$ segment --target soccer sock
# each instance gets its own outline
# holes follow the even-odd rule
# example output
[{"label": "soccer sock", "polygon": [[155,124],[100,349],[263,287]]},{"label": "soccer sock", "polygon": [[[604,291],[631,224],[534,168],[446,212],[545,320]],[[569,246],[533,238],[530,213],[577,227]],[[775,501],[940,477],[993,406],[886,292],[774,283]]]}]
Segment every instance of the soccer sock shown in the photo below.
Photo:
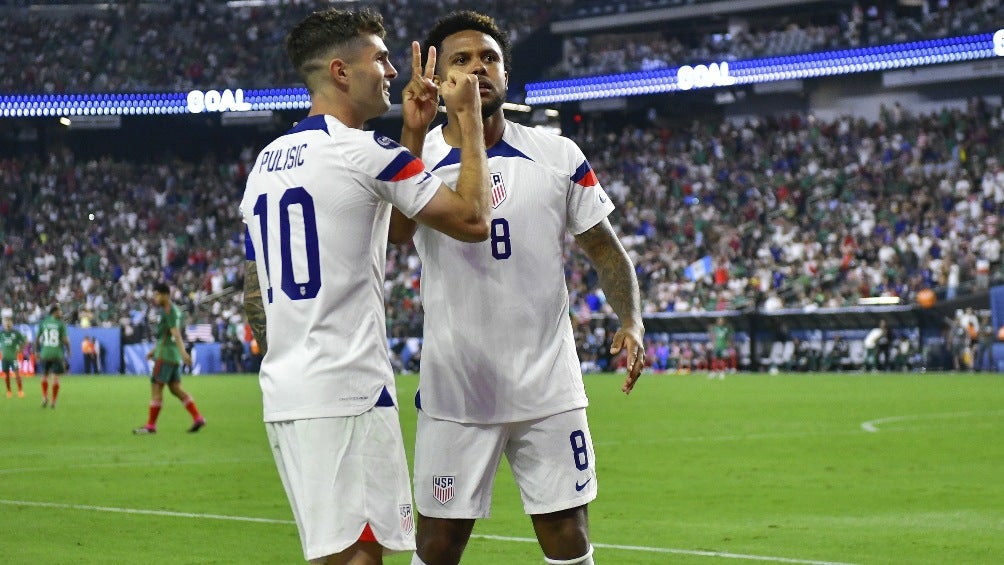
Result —
[{"label": "soccer sock", "polygon": [[545,562],[550,565],[594,565],[594,562],[592,558],[594,550],[591,544],[585,556],[568,560],[558,560],[545,557]]},{"label": "soccer sock", "polygon": [[190,397],[183,403],[184,406],[191,415],[194,421],[198,421],[202,419],[201,415],[198,410],[193,399]]},{"label": "soccer sock", "polygon": [[48,399],[48,392],[49,386],[48,381],[44,376],[41,381],[41,387],[44,399]]},{"label": "soccer sock", "polygon": [[147,427],[150,428],[155,428],[159,413],[161,409],[162,403],[157,401],[151,401],[149,408],[149,413]]},{"label": "soccer sock", "polygon": [[417,554],[417,552],[415,552],[410,563],[410,565],[427,565]]},{"label": "soccer sock", "polygon": [[53,383],[52,390],[52,401],[54,405],[60,388],[60,385],[58,381],[57,381]]},{"label": "soccer sock", "polygon": [[21,377],[17,375],[16,380],[16,382],[19,393],[23,390],[23,386]]},{"label": "soccer sock", "polygon": [[7,392],[11,392],[10,377],[9,375],[5,375],[5,380],[6,388]]}]

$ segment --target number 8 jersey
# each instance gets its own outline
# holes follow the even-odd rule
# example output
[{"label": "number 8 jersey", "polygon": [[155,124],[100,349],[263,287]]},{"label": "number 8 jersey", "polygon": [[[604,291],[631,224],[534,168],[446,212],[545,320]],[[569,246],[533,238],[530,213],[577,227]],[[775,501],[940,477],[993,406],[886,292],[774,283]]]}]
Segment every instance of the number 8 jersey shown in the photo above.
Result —
[{"label": "number 8 jersey", "polygon": [[[614,208],[579,148],[571,140],[507,121],[502,139],[487,151],[491,184],[492,221],[489,240],[478,243],[460,243],[419,224],[414,241],[422,262],[421,296],[425,312],[419,400],[422,410],[435,418],[467,423],[496,424],[541,418],[587,405],[569,314],[569,302],[564,269],[565,234],[577,235],[600,223]],[[428,133],[422,155],[427,166],[452,187],[459,173],[459,150],[446,144],[439,126]]]},{"label": "number 8 jersey", "polygon": [[376,133],[347,127],[332,116],[316,115],[307,118],[263,149],[250,172],[240,209],[245,226],[246,258],[255,261],[266,315],[267,351],[260,368],[265,422],[356,415],[372,408],[384,390],[397,398],[387,349],[383,287],[390,208],[391,203],[410,218],[421,211],[443,182],[425,170],[422,162],[392,140]]}]

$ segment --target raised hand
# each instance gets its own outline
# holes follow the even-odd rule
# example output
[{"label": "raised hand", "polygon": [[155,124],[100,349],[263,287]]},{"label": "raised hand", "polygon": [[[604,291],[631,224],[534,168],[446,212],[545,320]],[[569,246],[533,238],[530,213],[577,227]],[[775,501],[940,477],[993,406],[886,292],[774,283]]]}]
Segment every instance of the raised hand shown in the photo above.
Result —
[{"label": "raised hand", "polygon": [[412,42],[412,76],[403,91],[402,115],[404,128],[425,132],[435,117],[438,110],[439,94],[439,89],[434,79],[436,60],[436,47],[430,47],[426,65],[423,71],[421,60],[421,49],[418,42]]},{"label": "raised hand", "polygon": [[451,70],[445,80],[440,83],[440,92],[447,106],[451,112],[462,113],[470,113],[476,115],[480,118],[481,110],[481,98],[479,92],[479,78],[475,75]]}]

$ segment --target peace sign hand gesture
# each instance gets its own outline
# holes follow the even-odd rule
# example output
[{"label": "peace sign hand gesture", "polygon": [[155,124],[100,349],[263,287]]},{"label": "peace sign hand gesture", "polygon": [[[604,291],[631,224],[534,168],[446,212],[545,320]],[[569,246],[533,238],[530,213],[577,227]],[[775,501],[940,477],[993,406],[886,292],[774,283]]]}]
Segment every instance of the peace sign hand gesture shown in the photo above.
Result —
[{"label": "peace sign hand gesture", "polygon": [[402,114],[405,130],[420,131],[424,134],[435,117],[438,110],[439,98],[439,89],[434,79],[436,60],[436,47],[430,47],[427,62],[423,71],[421,59],[421,47],[416,40],[412,45],[412,77],[403,90]]}]

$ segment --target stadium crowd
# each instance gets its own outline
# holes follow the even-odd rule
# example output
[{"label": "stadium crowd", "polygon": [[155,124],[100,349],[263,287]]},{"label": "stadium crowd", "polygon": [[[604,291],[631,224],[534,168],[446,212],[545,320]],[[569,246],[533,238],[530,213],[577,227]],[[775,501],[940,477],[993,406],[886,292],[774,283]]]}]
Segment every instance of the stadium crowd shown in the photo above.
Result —
[{"label": "stadium crowd", "polygon": [[[332,5],[328,0],[309,0],[262,5],[229,6],[224,2],[204,2],[192,0],[167,0],[155,3],[119,2],[107,8],[71,11],[9,10],[0,19],[0,93],[25,93],[134,92],[156,90],[297,86],[301,83],[287,64],[281,43],[290,22],[297,21],[310,12]],[[356,5],[370,5],[384,15],[390,48],[398,51],[390,58],[397,65],[408,65],[411,40],[420,40],[440,15],[461,5],[455,0],[367,0]],[[495,15],[514,43],[549,20],[549,11],[570,1],[493,0],[479,3],[478,9]]]},{"label": "stadium crowd", "polygon": [[[985,285],[1002,273],[1000,223],[1004,208],[1004,133],[1000,108],[974,99],[967,108],[916,116],[898,107],[887,108],[881,121],[873,123],[847,117],[830,122],[800,115],[742,123],[696,121],[688,127],[635,126],[606,132],[600,120],[587,119],[579,132],[566,132],[580,143],[617,208],[611,218],[636,264],[646,312],[679,312],[755,308],[812,308],[855,305],[862,296],[897,296],[911,303],[922,288],[937,288],[952,297],[963,284]],[[241,312],[238,294],[226,295],[242,281],[242,231],[236,207],[253,151],[249,147],[234,162],[161,160],[142,165],[109,158],[80,162],[68,151],[45,158],[0,160],[0,212],[2,244],[0,294],[22,322],[37,322],[48,304],[59,301],[71,323],[122,324],[130,335],[145,316],[150,283],[162,278],[174,283],[194,322],[229,321]],[[388,336],[401,338],[421,334],[420,264],[411,246],[394,246],[388,251],[386,288]],[[583,323],[610,313],[590,263],[569,239],[566,267],[573,316]]]},{"label": "stadium crowd", "polygon": [[[287,23],[330,3],[323,0],[309,0],[260,6],[232,6],[188,0],[173,0],[156,3],[120,2],[108,9],[62,12],[39,10],[8,10],[0,21],[0,93],[39,93],[118,92],[204,88],[271,87],[298,84],[280,47]],[[798,12],[785,18],[761,20],[751,16],[745,26],[734,25],[731,33],[666,34],[635,30],[566,36],[563,61],[550,70],[550,76],[574,76],[655,69],[679,65],[880,44],[987,31],[999,24],[1000,10],[994,0],[935,2],[929,10],[907,9],[888,2],[859,3],[838,12]],[[410,41],[421,38],[440,13],[459,5],[453,0],[444,4],[433,0],[366,0],[386,17],[392,60],[402,64],[410,59]],[[495,16],[514,44],[559,15],[573,13],[576,4],[570,0],[492,2],[481,3],[477,8]],[[621,2],[616,12],[660,7],[651,2]]]},{"label": "stadium crowd", "polygon": [[[1001,12],[997,1],[940,2],[918,14],[916,8],[897,14],[895,3],[884,6],[856,3],[851,7],[829,14],[826,10],[798,12],[783,18],[772,17],[762,20],[745,16],[727,32],[692,34],[630,31],[618,32],[604,31],[589,35],[576,34],[565,37],[563,60],[548,72],[553,77],[595,75],[666,68],[689,64],[742,60],[763,57],[868,46],[991,31],[999,27]],[[818,23],[823,19],[832,20],[827,24]]]},{"label": "stadium crowd", "polygon": [[[208,295],[227,295],[243,277],[243,241],[237,236],[240,222],[236,207],[245,174],[242,162],[221,164],[211,160],[195,163],[166,159],[146,165],[107,158],[83,162],[65,151],[45,159],[0,159],[0,238],[2,245],[0,295],[18,323],[36,323],[52,303],[61,303],[67,323],[123,328],[125,343],[141,340],[146,332],[153,283],[167,279],[178,287],[177,301],[198,321],[230,320],[241,314],[241,304],[233,297],[199,307]],[[254,158],[248,149],[246,159]]]}]

